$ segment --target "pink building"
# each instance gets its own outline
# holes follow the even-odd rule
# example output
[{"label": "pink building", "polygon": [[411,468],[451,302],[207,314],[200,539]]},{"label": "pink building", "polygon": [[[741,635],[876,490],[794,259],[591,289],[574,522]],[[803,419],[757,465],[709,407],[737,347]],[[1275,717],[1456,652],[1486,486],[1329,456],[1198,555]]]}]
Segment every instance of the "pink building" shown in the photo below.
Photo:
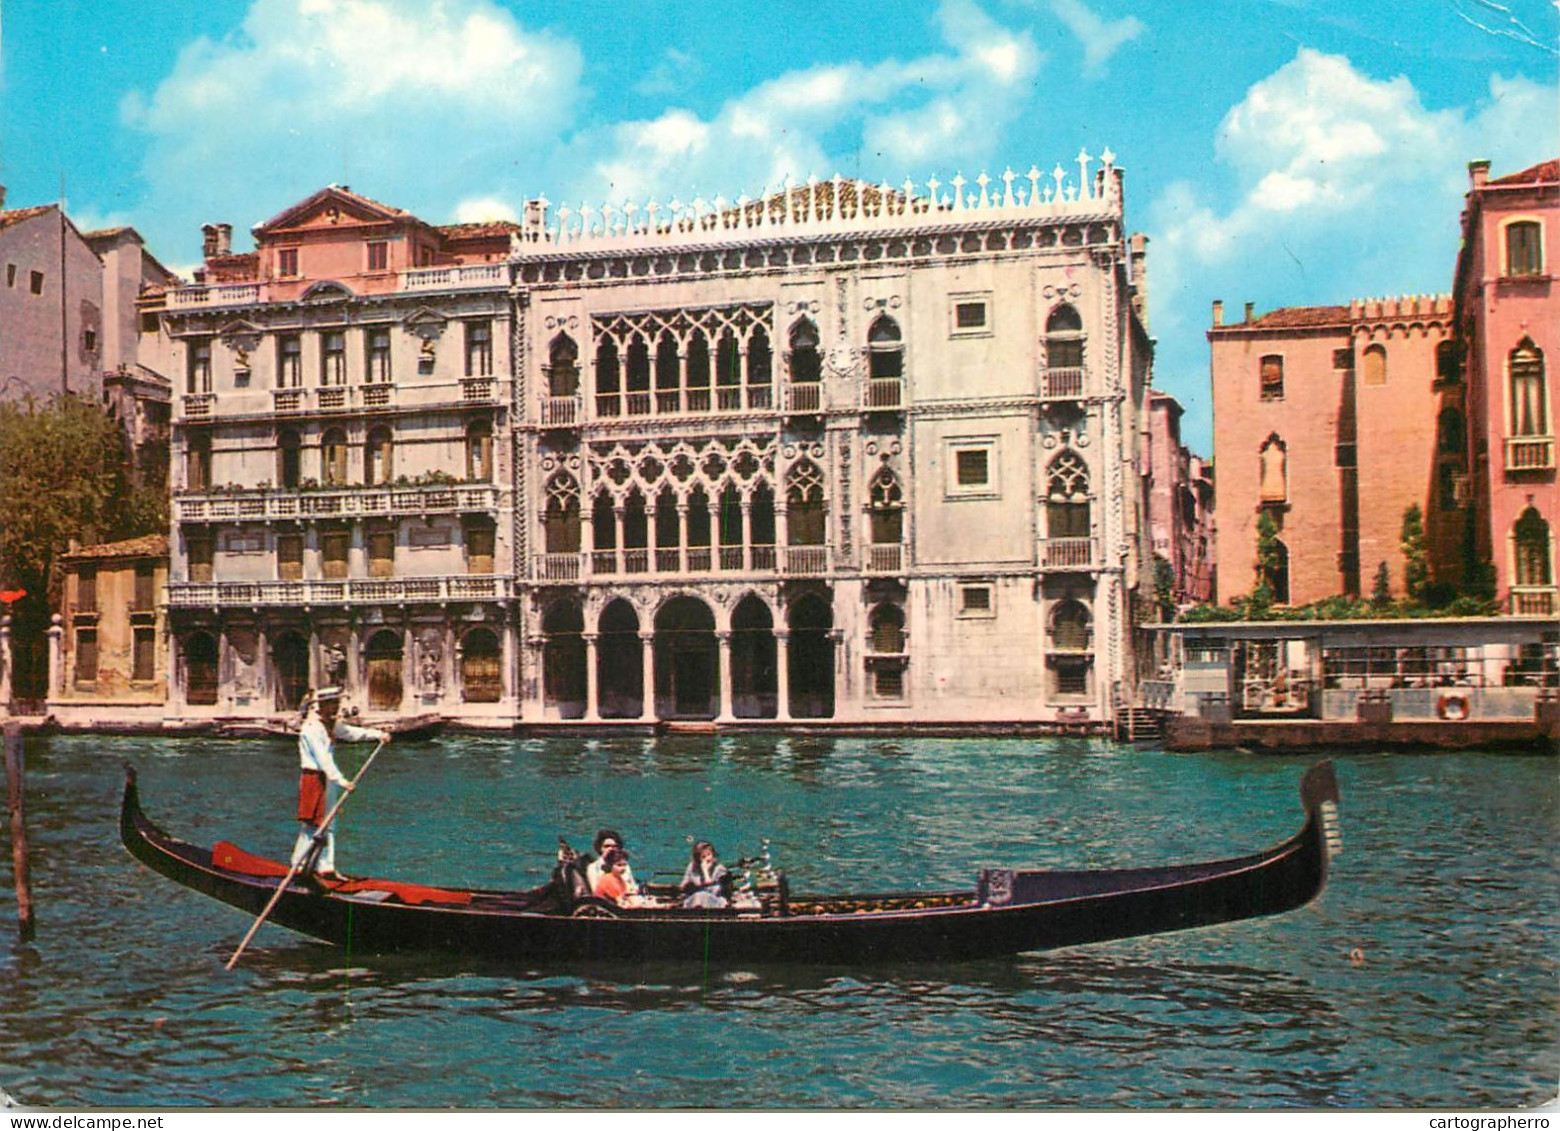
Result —
[{"label": "pink building", "polygon": [[1184,410],[1175,397],[1161,391],[1150,390],[1148,423],[1148,480],[1146,493],[1154,557],[1168,564],[1171,580],[1171,599],[1176,606],[1205,603],[1215,598],[1213,571],[1213,528],[1214,506],[1212,470],[1205,460],[1195,455],[1181,442],[1180,423]]},{"label": "pink building", "polygon": [[[1210,340],[1219,507],[1220,595],[1226,599],[1248,593],[1265,580],[1278,603],[1298,605],[1341,594],[1369,595],[1382,562],[1386,564],[1393,596],[1405,594],[1404,557],[1400,547],[1405,511],[1416,504],[1424,517],[1427,547],[1433,561],[1456,563],[1456,547],[1466,523],[1465,427],[1451,353],[1452,301],[1445,295],[1357,300],[1347,305],[1283,308],[1258,317],[1248,304],[1243,322],[1225,325],[1221,302],[1214,302]],[[1277,529],[1277,567],[1257,577],[1258,527],[1264,513]],[[1447,564],[1436,580],[1454,582]]]},{"label": "pink building", "polygon": [[1552,362],[1560,345],[1560,304],[1555,293],[1554,264],[1560,260],[1560,160],[1551,160],[1518,173],[1490,180],[1488,160],[1469,163],[1470,186],[1462,219],[1463,238],[1454,281],[1457,341],[1466,379],[1468,439],[1479,555],[1492,565],[1496,596],[1513,615],[1553,616],[1556,612],[1554,523],[1560,504],[1556,483]]}]

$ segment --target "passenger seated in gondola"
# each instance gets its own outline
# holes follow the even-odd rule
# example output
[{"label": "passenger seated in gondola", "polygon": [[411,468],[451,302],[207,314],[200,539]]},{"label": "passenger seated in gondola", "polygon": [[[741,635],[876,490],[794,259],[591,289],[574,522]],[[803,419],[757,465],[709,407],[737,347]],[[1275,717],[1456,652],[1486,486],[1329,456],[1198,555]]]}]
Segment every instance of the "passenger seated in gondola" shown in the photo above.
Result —
[{"label": "passenger seated in gondola", "polygon": [[731,877],[725,866],[719,862],[714,847],[708,841],[698,841],[693,845],[690,862],[679,884],[683,908],[724,908],[730,905]]},{"label": "passenger seated in gondola", "polygon": [[[615,830],[603,829],[597,833],[594,843],[595,855],[583,861],[587,885],[593,893],[605,870],[604,858],[615,849],[623,851],[626,860],[627,854],[622,838]],[[631,869],[625,868],[624,879],[629,895],[639,895],[639,888]]]},{"label": "passenger seated in gondola", "polygon": [[629,869],[629,855],[619,847],[607,851],[602,860],[603,868],[593,888],[593,893],[596,897],[621,906],[629,906],[638,902],[637,894],[631,892],[625,878]]}]

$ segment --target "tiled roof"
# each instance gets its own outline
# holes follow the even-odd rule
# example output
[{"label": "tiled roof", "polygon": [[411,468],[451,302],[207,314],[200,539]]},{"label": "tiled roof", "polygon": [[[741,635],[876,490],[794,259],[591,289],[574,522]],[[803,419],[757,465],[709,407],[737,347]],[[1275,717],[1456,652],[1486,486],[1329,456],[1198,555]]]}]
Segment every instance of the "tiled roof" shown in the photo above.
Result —
[{"label": "tiled roof", "polygon": [[1224,325],[1221,329],[1291,329],[1329,326],[1348,323],[1351,319],[1351,308],[1345,305],[1290,307],[1277,309],[1245,322]]},{"label": "tiled roof", "polygon": [[66,560],[160,557],[168,555],[169,543],[165,534],[152,534],[119,542],[81,547],[62,556]]},{"label": "tiled roof", "polygon": [[56,205],[42,205],[25,208],[0,211],[0,229],[4,228],[48,212],[58,211]]},{"label": "tiled roof", "polygon": [[512,221],[486,221],[480,222],[441,225],[436,228],[446,239],[474,239],[488,237],[504,236],[524,230],[522,225]]},{"label": "tiled roof", "polygon": [[1551,159],[1514,174],[1490,180],[1489,185],[1512,185],[1560,182],[1560,159]]},{"label": "tiled roof", "polygon": [[129,233],[139,235],[133,227],[125,225],[83,232],[83,238],[89,240],[107,239]]}]

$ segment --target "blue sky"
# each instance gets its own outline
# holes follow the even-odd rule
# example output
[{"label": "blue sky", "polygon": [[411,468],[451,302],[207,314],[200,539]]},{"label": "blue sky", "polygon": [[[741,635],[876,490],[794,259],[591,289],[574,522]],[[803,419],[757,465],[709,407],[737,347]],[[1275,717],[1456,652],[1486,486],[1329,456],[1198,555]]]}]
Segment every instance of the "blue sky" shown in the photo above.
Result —
[{"label": "blue sky", "polygon": [[1211,299],[1260,308],[1448,288],[1468,159],[1492,158],[1497,176],[1560,154],[1556,77],[1560,16],[1553,0],[1235,0],[943,0],[939,3],[800,2],[412,0],[10,0],[0,7],[0,171],[12,207],[57,199],[63,178],[70,213],[85,227],[132,223],[167,264],[185,270],[198,260],[200,224],[227,220],[240,233],[326,183],[340,183],[438,222],[517,214],[525,197],[544,193],[557,203],[753,195],[782,179],[841,174],[894,182],[1051,166],[1109,146],[1127,172],[1129,223],[1150,236],[1151,328],[1159,343],[1155,382],[1184,401],[1189,442],[1210,450],[1206,331]]}]

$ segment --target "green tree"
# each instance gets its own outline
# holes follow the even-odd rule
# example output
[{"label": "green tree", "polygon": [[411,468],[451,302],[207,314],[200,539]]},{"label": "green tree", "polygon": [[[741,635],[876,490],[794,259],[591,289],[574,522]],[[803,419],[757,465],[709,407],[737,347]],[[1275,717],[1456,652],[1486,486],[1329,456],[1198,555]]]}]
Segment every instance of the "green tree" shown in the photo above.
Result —
[{"label": "green tree", "polygon": [[1372,605],[1378,608],[1383,608],[1391,604],[1391,586],[1389,565],[1383,560],[1378,566],[1370,599]]},{"label": "green tree", "polygon": [[1279,545],[1277,524],[1269,511],[1265,509],[1259,514],[1257,525],[1256,570],[1256,584],[1249,598],[1248,606],[1255,619],[1267,610],[1277,598],[1275,583],[1283,566]]},{"label": "green tree", "polygon": [[57,395],[41,406],[32,400],[0,404],[0,588],[25,590],[27,595],[13,607],[13,640],[17,649],[16,696],[40,697],[46,677],[45,635],[52,609],[59,608],[64,574],[58,561],[73,539],[83,543],[117,540],[167,530],[168,508],[166,493],[155,487],[135,487],[119,427],[90,401],[71,395]]},{"label": "green tree", "polygon": [[1406,595],[1410,600],[1418,601],[1424,599],[1429,583],[1430,573],[1424,539],[1424,527],[1421,509],[1417,503],[1409,506],[1404,513],[1400,536],[1400,547],[1404,556],[1403,582]]}]

